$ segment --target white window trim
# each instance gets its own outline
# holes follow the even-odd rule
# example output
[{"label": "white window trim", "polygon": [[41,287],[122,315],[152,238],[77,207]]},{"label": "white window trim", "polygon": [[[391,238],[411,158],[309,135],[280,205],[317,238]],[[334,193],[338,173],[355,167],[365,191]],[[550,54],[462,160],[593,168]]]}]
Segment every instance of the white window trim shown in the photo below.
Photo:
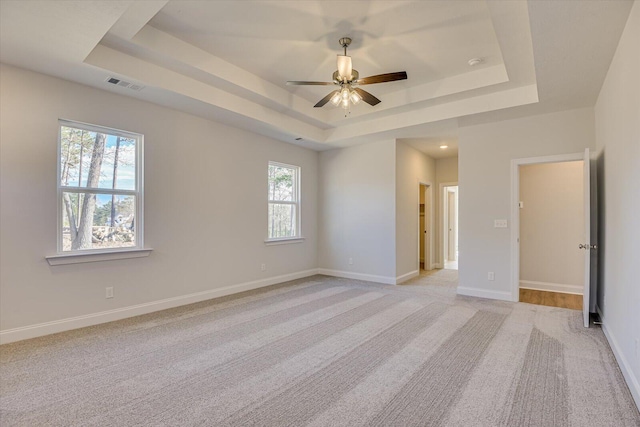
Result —
[{"label": "white window trim", "polygon": [[148,257],[152,250],[151,248],[137,249],[118,248],[118,250],[102,251],[95,250],[95,251],[88,250],[81,252],[66,253],[57,255],[45,257],[50,266],[74,264],[104,261]]},{"label": "white window trim", "polygon": [[282,245],[287,244],[300,243],[304,242],[305,238],[303,237],[289,237],[285,238],[280,238],[268,239],[264,241],[265,245],[267,246]]},{"label": "white window trim", "polygon": [[[56,255],[45,257],[50,265],[59,265],[132,258],[147,257],[153,249],[144,247],[144,178],[144,135],[132,132],[64,119],[58,119],[57,161],[57,250]],[[92,132],[104,133],[136,140],[136,190],[91,189],[83,187],[69,186],[62,187],[61,182],[61,130],[62,126],[77,128]],[[132,247],[112,248],[104,248],[93,250],[71,251],[63,251],[62,225],[63,221],[62,207],[62,196],[64,191],[69,192],[100,193],[105,194],[130,194],[136,196],[135,236],[136,246]]]},{"label": "white window trim", "polygon": [[[272,238],[268,237],[264,241],[267,246],[287,244],[296,243],[300,243],[304,241],[304,237],[302,236],[301,205],[301,166],[293,165],[275,161],[269,161],[268,166],[274,166],[287,168],[296,170],[295,171],[296,190],[295,188],[296,201],[281,201],[268,199],[267,204],[267,226],[268,224],[268,208],[271,203],[295,205],[296,207],[296,236]],[[267,235],[268,233],[268,225],[267,227]]]}]

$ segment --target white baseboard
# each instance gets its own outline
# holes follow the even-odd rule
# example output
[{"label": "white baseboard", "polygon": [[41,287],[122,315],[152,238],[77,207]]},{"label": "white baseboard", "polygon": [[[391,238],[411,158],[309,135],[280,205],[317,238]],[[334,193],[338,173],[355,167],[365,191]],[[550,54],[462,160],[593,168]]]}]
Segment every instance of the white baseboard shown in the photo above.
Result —
[{"label": "white baseboard", "polygon": [[640,382],[631,369],[630,365],[624,355],[621,351],[617,341],[607,326],[606,320],[598,306],[595,307],[602,321],[602,329],[607,339],[631,393],[637,407],[640,411]]},{"label": "white baseboard", "polygon": [[399,276],[396,277],[395,284],[399,284],[409,280],[415,277],[419,276],[419,270],[415,270],[410,272],[403,275]]},{"label": "white baseboard", "polygon": [[562,284],[546,282],[531,281],[523,280],[519,280],[519,287],[524,289],[528,289],[561,293],[574,294],[583,295],[583,286],[578,285]]},{"label": "white baseboard", "polygon": [[482,289],[457,286],[457,294],[461,295],[477,297],[491,299],[508,301],[512,301],[511,292],[494,291]]},{"label": "white baseboard", "polygon": [[374,275],[359,273],[319,268],[318,270],[318,274],[322,274],[330,276],[339,277],[357,280],[369,281],[386,284],[396,284],[396,277],[391,277]]},{"label": "white baseboard", "polygon": [[432,266],[432,268],[437,269],[442,269],[443,267],[442,263],[433,263]]},{"label": "white baseboard", "polygon": [[211,299],[281,283],[318,274],[317,268],[273,277],[190,294],[165,299],[121,308],[64,319],[0,331],[0,344],[4,344],[70,330],[123,319]]}]

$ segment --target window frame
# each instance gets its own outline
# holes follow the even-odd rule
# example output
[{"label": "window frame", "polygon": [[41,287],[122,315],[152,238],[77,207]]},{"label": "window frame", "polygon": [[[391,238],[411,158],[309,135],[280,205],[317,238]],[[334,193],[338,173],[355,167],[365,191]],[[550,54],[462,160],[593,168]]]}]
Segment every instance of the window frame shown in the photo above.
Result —
[{"label": "window frame", "polygon": [[[301,224],[301,166],[293,165],[276,161],[268,161],[267,170],[267,219],[266,223],[267,227],[267,237],[264,242],[268,245],[303,242],[304,238],[302,237]],[[269,208],[271,204],[285,204],[295,206],[295,212],[296,214],[295,221],[296,232],[294,236],[282,237],[269,237]],[[289,201],[271,200],[269,197],[269,167],[271,166],[280,167],[294,170],[294,189],[293,194],[295,197],[295,201]]]},{"label": "window frame", "polygon": [[[134,254],[130,257],[148,256],[148,250],[144,249],[144,178],[143,150],[144,142],[144,135],[138,133],[66,119],[58,119],[57,161],[56,176],[57,198],[57,257],[46,257],[53,266],[52,259],[58,259],[64,257],[84,257],[86,261],[79,261],[57,262],[61,264],[68,263],[87,262],[106,259],[120,259],[118,258],[85,257],[85,255],[116,254],[127,252],[138,253],[142,251],[147,255]],[[123,190],[104,188],[90,188],[74,186],[63,186],[61,181],[62,131],[63,126],[91,132],[96,132],[136,140],[135,155],[135,190]],[[120,195],[127,195],[134,196],[136,201],[135,208],[135,246],[112,248],[101,248],[63,251],[63,227],[64,217],[62,209],[64,208],[63,192],[73,193]]]}]

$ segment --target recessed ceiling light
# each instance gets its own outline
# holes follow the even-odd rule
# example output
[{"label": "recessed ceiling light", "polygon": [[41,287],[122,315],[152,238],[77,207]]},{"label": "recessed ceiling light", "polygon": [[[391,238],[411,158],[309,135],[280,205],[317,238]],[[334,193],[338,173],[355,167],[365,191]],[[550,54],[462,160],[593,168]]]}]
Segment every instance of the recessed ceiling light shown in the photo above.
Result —
[{"label": "recessed ceiling light", "polygon": [[468,61],[469,66],[475,66],[481,63],[482,61],[482,59],[480,58],[473,58]]},{"label": "recessed ceiling light", "polygon": [[448,145],[443,145],[445,144],[441,145],[440,146],[441,149],[445,149],[448,148]]}]

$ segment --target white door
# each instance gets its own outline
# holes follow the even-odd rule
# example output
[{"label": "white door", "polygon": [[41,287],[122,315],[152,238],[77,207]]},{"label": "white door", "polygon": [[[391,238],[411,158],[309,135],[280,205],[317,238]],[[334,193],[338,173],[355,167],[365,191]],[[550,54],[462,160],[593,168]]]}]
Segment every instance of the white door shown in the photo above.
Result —
[{"label": "white door", "polygon": [[584,169],[583,177],[584,181],[584,211],[585,241],[578,246],[584,250],[584,276],[583,299],[583,317],[584,327],[589,327],[590,298],[591,284],[591,252],[596,249],[596,246],[591,244],[591,183],[590,174],[591,170],[590,153],[588,148],[585,149],[583,165]]}]

